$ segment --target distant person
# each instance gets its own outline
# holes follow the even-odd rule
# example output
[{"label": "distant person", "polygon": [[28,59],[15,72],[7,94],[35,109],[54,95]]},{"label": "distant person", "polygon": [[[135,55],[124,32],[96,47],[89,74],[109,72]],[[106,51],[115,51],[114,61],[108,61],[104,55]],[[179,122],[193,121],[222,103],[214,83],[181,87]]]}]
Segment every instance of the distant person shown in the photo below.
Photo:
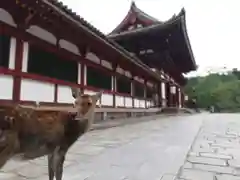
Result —
[{"label": "distant person", "polygon": [[211,106],[210,107],[210,112],[213,113],[215,112],[215,109],[213,105]]}]

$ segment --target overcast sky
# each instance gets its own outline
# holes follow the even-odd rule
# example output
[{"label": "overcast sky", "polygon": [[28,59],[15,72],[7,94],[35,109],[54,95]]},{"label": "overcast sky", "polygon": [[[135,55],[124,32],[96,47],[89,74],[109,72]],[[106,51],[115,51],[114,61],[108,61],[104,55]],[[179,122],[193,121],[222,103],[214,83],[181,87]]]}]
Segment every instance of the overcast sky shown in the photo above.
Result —
[{"label": "overcast sky", "polygon": [[[148,14],[160,20],[167,20],[175,13],[177,15],[183,6],[186,10],[186,20],[188,33],[196,61],[199,66],[198,74],[202,74],[208,70],[206,69],[220,69],[223,67],[230,69],[235,67],[240,68],[240,0],[135,0],[137,7],[139,8]],[[90,23],[101,31],[106,34],[110,32],[121,22],[126,15],[130,7],[131,0],[62,0],[63,3],[67,5]]]}]

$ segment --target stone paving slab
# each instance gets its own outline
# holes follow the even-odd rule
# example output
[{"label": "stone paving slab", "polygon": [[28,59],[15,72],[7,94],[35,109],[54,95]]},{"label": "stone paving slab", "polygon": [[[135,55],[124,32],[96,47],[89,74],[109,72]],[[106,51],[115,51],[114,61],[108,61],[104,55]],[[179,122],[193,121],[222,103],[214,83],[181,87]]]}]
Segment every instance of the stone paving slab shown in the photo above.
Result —
[{"label": "stone paving slab", "polygon": [[210,114],[205,117],[204,123],[193,145],[192,146],[185,163],[180,170],[177,177],[178,180],[224,180],[240,180],[240,114]]},{"label": "stone paving slab", "polygon": [[[67,155],[64,170],[64,180],[161,180],[173,180],[179,169],[184,162],[187,154],[196,135],[202,123],[201,116],[195,115],[193,116],[186,116],[162,118],[158,120],[139,123],[129,126],[125,126],[90,132],[81,138],[72,147]],[[35,160],[24,162],[19,162],[12,160],[0,171],[0,180],[47,180],[47,165],[46,156]]]}]

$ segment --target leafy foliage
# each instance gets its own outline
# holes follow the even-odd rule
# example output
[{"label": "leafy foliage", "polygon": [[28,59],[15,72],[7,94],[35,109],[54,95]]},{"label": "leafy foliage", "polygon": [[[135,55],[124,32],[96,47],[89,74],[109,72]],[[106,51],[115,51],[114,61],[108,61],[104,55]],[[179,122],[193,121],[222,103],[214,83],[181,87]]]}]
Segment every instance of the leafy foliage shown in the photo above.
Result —
[{"label": "leafy foliage", "polygon": [[208,108],[212,105],[216,107],[216,109],[220,110],[221,111],[240,111],[240,73],[237,69],[233,69],[233,70],[229,72],[226,74],[220,74],[214,73],[204,77],[194,77],[189,79],[188,83],[185,88],[186,95],[187,93],[190,98],[196,99],[197,103],[197,105],[201,108]]}]

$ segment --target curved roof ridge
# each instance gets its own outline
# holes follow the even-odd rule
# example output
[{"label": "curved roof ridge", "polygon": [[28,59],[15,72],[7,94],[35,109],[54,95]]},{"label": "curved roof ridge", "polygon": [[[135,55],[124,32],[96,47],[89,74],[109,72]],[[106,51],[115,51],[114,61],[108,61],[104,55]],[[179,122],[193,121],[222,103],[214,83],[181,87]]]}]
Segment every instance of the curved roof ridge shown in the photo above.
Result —
[{"label": "curved roof ridge", "polygon": [[160,23],[158,22],[161,22],[157,19],[151,16],[143,11],[137,7],[135,1],[132,1],[131,8],[140,15],[144,16],[146,18],[153,21],[154,22]]},{"label": "curved roof ridge", "polygon": [[150,25],[149,26],[140,28],[127,31],[121,32],[117,34],[109,34],[108,37],[111,38],[123,36],[129,34],[140,32],[147,31],[151,29],[153,29],[157,27],[163,27],[163,28],[169,25],[182,18],[183,17],[185,22],[185,11],[183,7],[180,12],[177,15],[175,14],[170,18],[164,22],[160,22]]},{"label": "curved roof ridge", "polygon": [[155,18],[149,15],[137,7],[135,1],[132,1],[131,4],[130,8],[127,14],[123,20],[119,23],[115,29],[113,29],[111,33],[108,34],[110,35],[119,33],[120,29],[124,26],[129,22],[131,18],[135,16],[137,19],[137,17],[141,19],[142,17],[142,19],[146,19],[152,22],[153,24],[158,23],[162,23],[162,22]]}]

